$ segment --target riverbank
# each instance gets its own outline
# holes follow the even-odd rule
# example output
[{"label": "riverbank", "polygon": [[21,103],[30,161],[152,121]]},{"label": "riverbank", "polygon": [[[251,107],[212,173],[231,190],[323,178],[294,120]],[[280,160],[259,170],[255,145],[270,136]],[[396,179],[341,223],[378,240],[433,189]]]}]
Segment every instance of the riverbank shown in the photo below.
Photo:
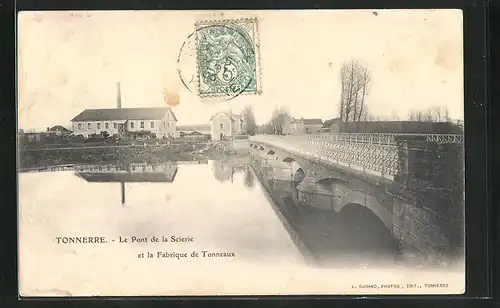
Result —
[{"label": "riverbank", "polygon": [[77,164],[110,163],[119,163],[123,164],[138,163],[148,163],[153,164],[171,161],[188,161],[212,159],[217,160],[223,159],[229,155],[236,156],[244,155],[249,151],[242,147],[235,147],[233,143],[229,142],[217,142],[215,143],[198,143],[147,145],[121,146],[105,146],[65,148],[53,148],[49,150],[31,149],[25,149],[20,151],[19,156],[18,169],[21,171],[58,166]]}]

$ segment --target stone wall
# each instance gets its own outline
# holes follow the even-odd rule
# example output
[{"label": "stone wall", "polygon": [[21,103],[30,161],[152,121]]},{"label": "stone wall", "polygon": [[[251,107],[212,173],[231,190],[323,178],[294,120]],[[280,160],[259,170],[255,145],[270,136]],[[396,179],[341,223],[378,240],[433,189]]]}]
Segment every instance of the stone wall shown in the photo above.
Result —
[{"label": "stone wall", "polygon": [[[404,200],[420,211],[426,211],[432,213],[434,224],[439,226],[439,231],[450,241],[448,250],[461,249],[464,243],[464,167],[463,144],[439,143],[416,139],[404,141],[399,143],[400,151],[399,155],[400,161],[400,172],[392,188],[393,193],[398,195]],[[418,214],[415,219],[420,222]],[[422,223],[426,224],[427,220],[423,219]]]}]

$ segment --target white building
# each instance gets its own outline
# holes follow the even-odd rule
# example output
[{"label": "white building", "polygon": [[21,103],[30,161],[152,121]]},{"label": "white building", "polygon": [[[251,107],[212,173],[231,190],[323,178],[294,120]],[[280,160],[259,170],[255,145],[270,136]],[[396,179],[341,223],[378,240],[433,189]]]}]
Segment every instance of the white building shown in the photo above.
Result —
[{"label": "white building", "polygon": [[234,139],[236,135],[241,135],[243,132],[243,120],[241,115],[235,114],[231,112],[218,112],[213,115],[210,119],[211,129],[211,137],[213,141],[217,140],[221,140]]},{"label": "white building", "polygon": [[176,138],[176,127],[177,119],[170,107],[150,107],[148,108],[125,108],[103,109],[87,109],[83,111],[71,120],[74,135],[81,135],[85,138],[95,135],[100,135],[106,133],[110,136],[114,135],[133,138],[140,136],[146,136],[158,138]]},{"label": "white building", "polygon": [[319,132],[323,125],[323,121],[320,119],[307,119],[301,118],[299,119],[294,119],[291,121],[292,129],[294,134],[313,134]]}]

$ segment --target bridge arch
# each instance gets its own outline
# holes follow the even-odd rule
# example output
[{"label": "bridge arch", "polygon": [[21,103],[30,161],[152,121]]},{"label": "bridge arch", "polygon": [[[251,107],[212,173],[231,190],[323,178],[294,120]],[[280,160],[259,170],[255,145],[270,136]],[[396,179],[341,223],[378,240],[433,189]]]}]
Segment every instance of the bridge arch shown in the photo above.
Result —
[{"label": "bridge arch", "polygon": [[349,203],[344,205],[339,214],[341,217],[340,221],[345,225],[346,233],[350,234],[349,240],[351,248],[355,249],[368,250],[367,253],[376,251],[385,252],[393,252],[397,251],[397,241],[392,232],[392,224],[389,229],[386,222],[382,221],[380,216],[364,205],[359,203]]},{"label": "bridge arch", "polygon": [[358,190],[347,190],[339,196],[340,202],[338,202],[335,211],[340,213],[354,209],[359,208],[359,206],[363,207],[363,211],[368,210],[374,215],[385,225],[386,229],[392,233],[393,221],[392,208],[390,209],[386,208],[381,202],[379,202],[375,196],[366,193],[366,192]]},{"label": "bridge arch", "polygon": [[306,175],[304,170],[299,166],[296,170],[294,170],[292,174],[293,174],[293,182],[298,183],[302,182],[305,179]]},{"label": "bridge arch", "polygon": [[283,160],[283,162],[290,163],[296,162],[296,160],[290,157],[285,157]]},{"label": "bridge arch", "polygon": [[290,157],[285,157],[285,158],[281,160],[288,165],[292,173],[294,182],[301,182],[306,176],[306,169],[301,166],[294,158]]}]

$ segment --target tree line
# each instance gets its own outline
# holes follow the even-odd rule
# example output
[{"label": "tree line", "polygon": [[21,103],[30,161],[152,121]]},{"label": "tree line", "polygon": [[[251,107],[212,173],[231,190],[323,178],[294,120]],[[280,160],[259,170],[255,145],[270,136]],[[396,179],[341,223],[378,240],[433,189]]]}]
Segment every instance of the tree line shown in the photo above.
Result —
[{"label": "tree line", "polygon": [[273,110],[270,120],[266,123],[260,126],[256,124],[255,118],[252,106],[248,105],[243,109],[242,116],[244,123],[244,129],[245,133],[249,135],[253,135],[258,133],[265,134],[270,134],[281,135],[285,133],[285,127],[292,119],[289,112],[286,108],[282,107],[278,107]]},{"label": "tree line", "polygon": [[[395,112],[390,116],[376,116],[369,111],[367,100],[370,90],[372,79],[372,75],[370,69],[364,64],[357,60],[350,60],[343,63],[340,70],[340,98],[337,105],[337,112],[343,124],[343,131],[348,132],[351,122],[356,126],[362,122],[387,121],[400,121],[402,120],[416,122],[454,122],[450,119],[448,109],[441,107],[433,107],[423,110],[411,110],[407,115],[406,119],[401,119]],[[289,111],[283,107],[277,107],[272,113],[270,120],[266,123],[260,126],[256,124],[252,106],[247,106],[243,112],[243,117],[245,128],[245,132],[250,135],[258,133],[271,134],[283,134],[286,124],[293,119]]]}]

